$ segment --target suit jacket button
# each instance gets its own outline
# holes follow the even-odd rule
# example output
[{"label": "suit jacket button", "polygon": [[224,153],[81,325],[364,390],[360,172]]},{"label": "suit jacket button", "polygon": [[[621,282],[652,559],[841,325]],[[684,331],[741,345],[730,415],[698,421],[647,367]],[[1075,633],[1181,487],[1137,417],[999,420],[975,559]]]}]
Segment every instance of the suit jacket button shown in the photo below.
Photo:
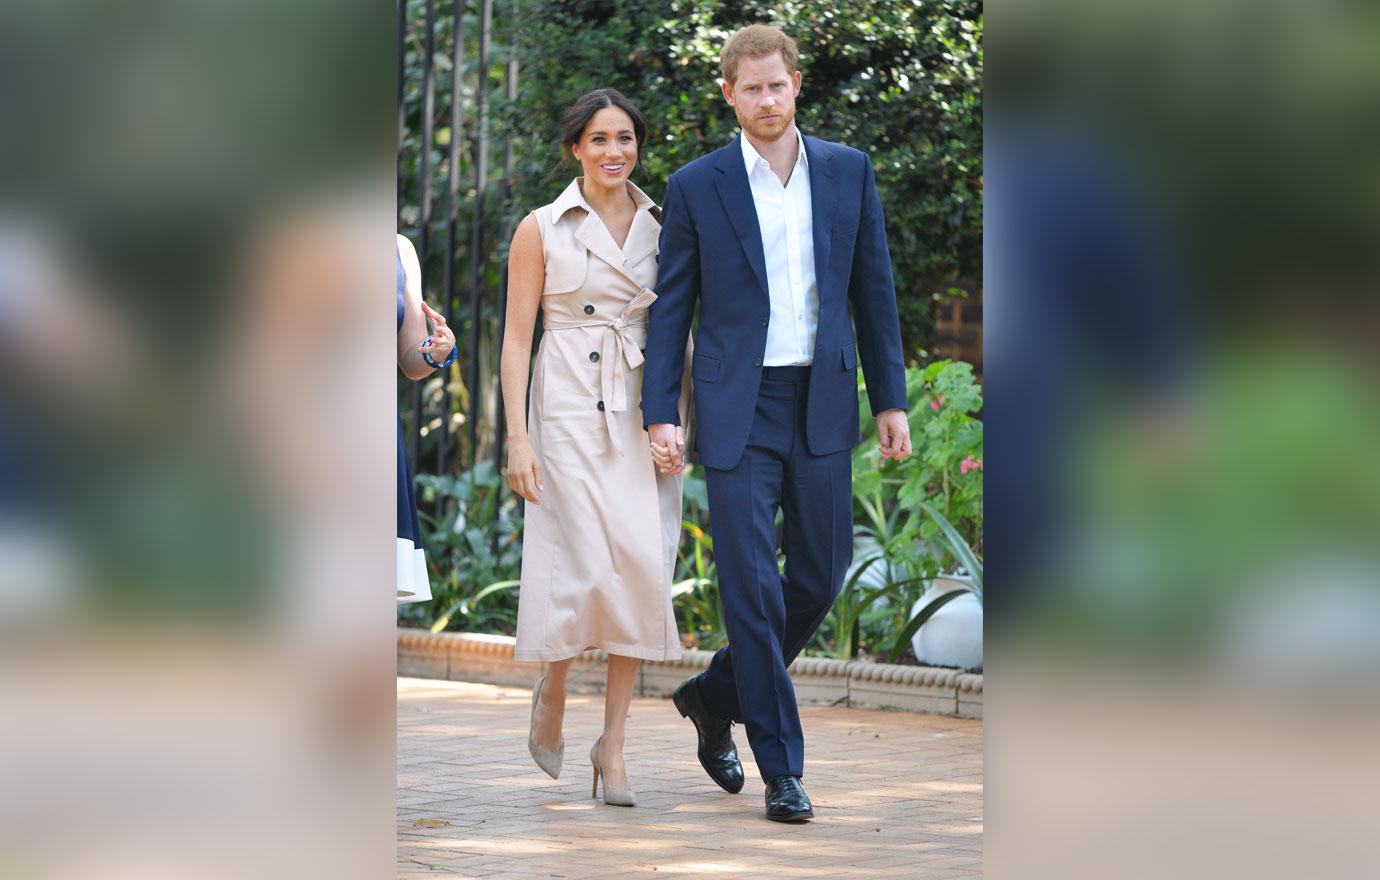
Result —
[{"label": "suit jacket button", "polygon": [[605,403],[601,400],[597,402],[597,409],[601,412],[605,410]]},{"label": "suit jacket button", "polygon": [[762,365],[762,358],[757,358],[759,359],[755,359],[754,364],[755,367],[761,367]]},{"label": "suit jacket button", "polygon": [[760,324],[761,322],[761,326],[765,327],[769,326],[769,319],[765,318],[762,318]]},{"label": "suit jacket button", "polygon": [[589,360],[592,362],[598,362],[600,359],[600,355],[597,351],[589,353]]},{"label": "suit jacket button", "polygon": [[591,304],[586,304],[583,310],[586,315],[593,315],[595,311],[595,307]]}]

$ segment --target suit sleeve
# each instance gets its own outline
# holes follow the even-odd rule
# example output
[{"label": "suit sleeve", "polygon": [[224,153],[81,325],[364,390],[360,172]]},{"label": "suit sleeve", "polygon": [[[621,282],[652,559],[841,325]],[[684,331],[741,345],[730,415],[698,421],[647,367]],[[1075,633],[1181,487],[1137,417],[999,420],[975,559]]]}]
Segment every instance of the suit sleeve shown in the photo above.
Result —
[{"label": "suit sleeve", "polygon": [[864,155],[863,199],[848,296],[851,302],[858,343],[858,354],[873,415],[889,409],[907,409],[904,360],[892,268],[886,237],[885,222],[870,158]]},{"label": "suit sleeve", "polygon": [[658,297],[650,306],[642,400],[644,427],[658,423],[680,424],[678,408],[685,365],[685,351],[700,287],[699,258],[699,242],[677,178],[673,175],[669,182],[663,210],[659,247],[658,279],[655,290]]}]

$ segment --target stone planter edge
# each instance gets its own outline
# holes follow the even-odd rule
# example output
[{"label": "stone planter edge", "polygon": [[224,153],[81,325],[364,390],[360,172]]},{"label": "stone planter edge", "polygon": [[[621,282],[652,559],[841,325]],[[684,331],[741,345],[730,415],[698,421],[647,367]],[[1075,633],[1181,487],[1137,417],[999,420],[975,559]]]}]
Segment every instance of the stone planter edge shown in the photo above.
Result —
[{"label": "stone planter edge", "polygon": [[[800,705],[896,710],[977,719],[983,718],[983,675],[936,667],[908,666],[808,657],[798,659],[789,669]],[[515,660],[513,637],[459,632],[430,633],[424,629],[398,628],[397,633],[397,675],[529,687],[540,673],[538,664]],[[644,661],[640,666],[636,695],[647,697],[667,697],[687,677],[707,667],[713,652],[691,650],[675,661]],[[568,680],[570,690],[582,693],[603,692],[605,655],[592,649],[579,656]]]}]

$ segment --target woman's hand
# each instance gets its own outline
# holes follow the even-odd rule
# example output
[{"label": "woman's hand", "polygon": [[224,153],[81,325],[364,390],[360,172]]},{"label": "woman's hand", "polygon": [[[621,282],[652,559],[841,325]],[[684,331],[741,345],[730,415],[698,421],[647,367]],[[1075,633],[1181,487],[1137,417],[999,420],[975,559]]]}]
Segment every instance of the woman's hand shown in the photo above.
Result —
[{"label": "woman's hand", "polygon": [[678,474],[683,472],[686,467],[683,454],[684,440],[684,429],[680,426],[675,426],[674,451],[667,445],[660,444],[654,440],[650,442],[650,446],[654,462],[660,474]]},{"label": "woman's hand", "polygon": [[422,306],[425,316],[431,321],[432,329],[429,339],[423,341],[418,347],[419,352],[430,354],[433,360],[444,362],[449,356],[455,345],[455,338],[444,317],[424,302]]},{"label": "woman's hand", "polygon": [[508,448],[508,459],[507,480],[510,489],[530,503],[540,504],[539,494],[542,488],[541,467],[529,439],[525,438],[510,441]]}]

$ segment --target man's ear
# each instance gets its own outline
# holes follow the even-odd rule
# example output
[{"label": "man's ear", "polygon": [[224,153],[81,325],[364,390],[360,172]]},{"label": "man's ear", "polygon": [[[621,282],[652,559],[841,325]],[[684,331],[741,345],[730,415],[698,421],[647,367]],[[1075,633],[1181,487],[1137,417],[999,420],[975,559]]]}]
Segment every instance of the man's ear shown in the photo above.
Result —
[{"label": "man's ear", "polygon": [[801,89],[802,79],[802,73],[798,70],[793,73],[794,96],[798,97]]},{"label": "man's ear", "polygon": [[721,91],[727,103],[731,106],[735,106],[734,88],[732,84],[725,80],[721,82]]}]

